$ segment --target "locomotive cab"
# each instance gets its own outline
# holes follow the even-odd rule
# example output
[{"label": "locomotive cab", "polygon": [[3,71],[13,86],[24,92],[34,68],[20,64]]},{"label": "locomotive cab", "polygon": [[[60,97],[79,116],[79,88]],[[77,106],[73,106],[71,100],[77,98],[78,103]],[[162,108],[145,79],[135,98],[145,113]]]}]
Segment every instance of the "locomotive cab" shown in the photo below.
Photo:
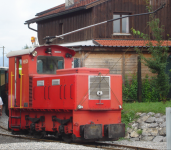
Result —
[{"label": "locomotive cab", "polygon": [[31,78],[34,76],[43,76],[43,77],[51,75],[51,76],[56,75],[56,70],[61,69],[63,69],[72,68],[72,64],[73,58],[71,57],[75,55],[75,51],[62,47],[58,46],[52,46],[54,45],[50,46],[43,46],[35,48],[28,49],[17,51],[13,51],[7,54],[7,57],[9,57],[9,71],[10,75],[9,80],[9,94],[10,92],[8,99],[10,100],[9,105],[10,108],[15,107],[25,108],[29,108],[29,78]]},{"label": "locomotive cab", "polygon": [[16,131],[27,131],[35,135],[45,136],[47,134],[51,134],[57,137],[61,137],[65,140],[78,142],[87,141],[110,140],[114,140],[125,135],[125,126],[121,122],[122,96],[122,79],[121,75],[113,75],[109,74],[109,69],[99,68],[72,68],[73,56],[75,55],[75,51],[55,45],[51,45],[47,46],[42,46],[35,48],[12,52],[6,55],[9,57],[9,89],[8,93],[9,113],[9,129]]}]

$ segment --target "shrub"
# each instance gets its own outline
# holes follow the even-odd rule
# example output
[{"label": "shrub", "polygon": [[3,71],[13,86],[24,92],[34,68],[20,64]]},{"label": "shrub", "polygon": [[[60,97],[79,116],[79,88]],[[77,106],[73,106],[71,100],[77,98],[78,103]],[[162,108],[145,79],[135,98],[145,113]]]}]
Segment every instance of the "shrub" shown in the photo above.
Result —
[{"label": "shrub", "polygon": [[[142,102],[158,102],[160,99],[159,90],[158,92],[156,77],[151,77],[150,79],[148,75],[146,75],[144,79],[142,81]],[[127,76],[125,80],[125,85],[123,85],[123,98],[124,100],[131,99],[135,101],[138,101],[137,96],[137,91],[138,87],[137,76],[133,76],[131,81],[130,83]]]}]

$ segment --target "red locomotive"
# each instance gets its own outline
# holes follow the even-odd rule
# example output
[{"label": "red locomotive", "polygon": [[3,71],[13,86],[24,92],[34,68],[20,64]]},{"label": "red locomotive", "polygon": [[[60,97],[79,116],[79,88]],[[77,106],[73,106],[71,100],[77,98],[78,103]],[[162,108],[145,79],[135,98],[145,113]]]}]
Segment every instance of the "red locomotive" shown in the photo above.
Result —
[{"label": "red locomotive", "polygon": [[28,131],[38,137],[41,137],[49,134],[62,138],[67,141],[76,141],[74,142],[85,141],[114,140],[120,137],[124,137],[125,133],[125,126],[121,122],[122,96],[122,79],[121,75],[116,75],[108,74],[110,69],[86,68],[72,68],[73,56],[75,55],[75,51],[67,48],[55,45],[49,45],[47,46],[40,46],[40,47],[11,52],[6,55],[9,57],[9,83],[8,85],[9,89],[8,93],[9,119],[9,128],[13,131]]}]

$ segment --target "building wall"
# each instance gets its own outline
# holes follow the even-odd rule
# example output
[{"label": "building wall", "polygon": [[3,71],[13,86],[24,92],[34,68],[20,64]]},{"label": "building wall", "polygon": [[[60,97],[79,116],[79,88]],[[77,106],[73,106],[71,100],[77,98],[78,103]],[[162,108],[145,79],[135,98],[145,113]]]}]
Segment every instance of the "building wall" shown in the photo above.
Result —
[{"label": "building wall", "polygon": [[[38,22],[38,35],[39,43],[41,44],[45,43],[44,42],[43,38],[46,36],[53,36],[58,35],[62,32],[60,31],[59,30],[59,24],[63,22],[63,33],[66,33],[86,26],[101,22],[106,20],[113,19],[113,14],[116,13],[137,14],[147,12],[145,2],[144,0],[110,0],[106,2],[105,2],[94,7],[83,11],[80,11],[72,13],[51,19],[46,20],[44,21]],[[113,22],[109,23],[81,31],[64,37],[64,40],[59,39],[54,41],[55,44],[79,41],[91,39],[105,38],[122,39],[130,39],[137,38],[138,40],[138,37],[130,35],[131,36],[114,36],[113,33]],[[171,0],[151,0],[151,4],[153,5],[153,10],[157,9],[161,4],[161,3],[166,2],[166,4],[165,8],[161,10],[157,13],[156,17],[159,17],[161,21],[160,25],[164,25],[165,30],[163,34],[164,39],[167,40],[167,34],[171,35],[171,28],[170,30],[171,22]],[[142,16],[134,17],[130,17],[129,24],[129,29],[134,28],[142,32],[150,35],[152,34],[149,28],[146,23],[149,21],[149,15],[144,15]]]},{"label": "building wall", "polygon": [[[128,80],[131,80],[133,75],[137,75],[138,56],[139,55],[134,52],[126,52],[128,53],[122,52],[86,52],[88,53],[82,52],[77,52],[74,58],[79,58],[81,63],[80,67],[97,68],[109,68],[111,74],[121,74],[123,78],[123,82],[126,76],[127,78],[128,76]],[[151,77],[155,75],[156,74],[151,73],[148,67],[141,63],[141,73],[143,79],[147,75]],[[151,56],[151,55],[147,53],[143,53],[146,58],[150,58]]]}]

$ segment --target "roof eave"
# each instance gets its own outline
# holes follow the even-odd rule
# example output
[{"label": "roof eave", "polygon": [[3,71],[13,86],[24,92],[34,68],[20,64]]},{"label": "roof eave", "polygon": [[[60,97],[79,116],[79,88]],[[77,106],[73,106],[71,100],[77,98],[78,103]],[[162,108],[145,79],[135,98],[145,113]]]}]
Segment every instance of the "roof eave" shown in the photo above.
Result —
[{"label": "roof eave", "polygon": [[25,21],[24,25],[25,24],[28,24],[37,22],[41,21],[55,17],[61,16],[69,13],[75,12],[81,10],[85,10],[86,8],[87,7],[83,6],[81,7],[80,7],[69,10],[54,14],[48,15],[49,16],[44,16],[42,17],[29,20]]}]

